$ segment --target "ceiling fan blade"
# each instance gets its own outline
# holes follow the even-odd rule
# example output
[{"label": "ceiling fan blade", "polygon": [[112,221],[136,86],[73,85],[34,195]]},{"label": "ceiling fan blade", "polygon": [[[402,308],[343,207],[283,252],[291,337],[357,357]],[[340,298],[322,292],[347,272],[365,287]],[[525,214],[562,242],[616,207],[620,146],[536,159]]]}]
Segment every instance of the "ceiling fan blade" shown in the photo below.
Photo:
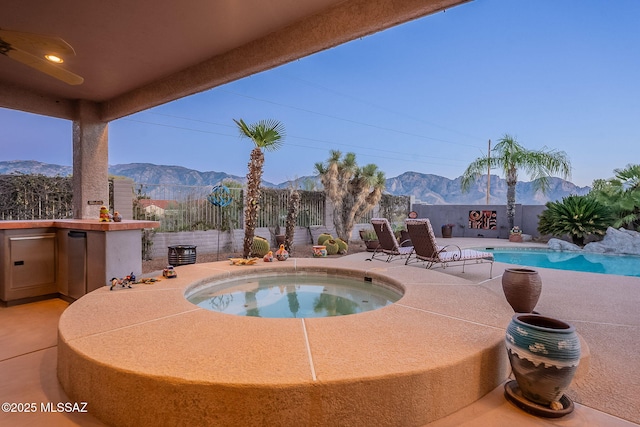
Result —
[{"label": "ceiling fan blade", "polygon": [[5,52],[5,55],[15,60],[64,82],[70,85],[77,85],[82,84],[84,80],[83,78],[48,61],[44,59],[19,49],[14,48]]},{"label": "ceiling fan blade", "polygon": [[13,47],[28,52],[38,54],[56,54],[61,57],[75,55],[74,48],[61,38],[57,37],[24,32],[0,29],[0,40],[10,44]]}]

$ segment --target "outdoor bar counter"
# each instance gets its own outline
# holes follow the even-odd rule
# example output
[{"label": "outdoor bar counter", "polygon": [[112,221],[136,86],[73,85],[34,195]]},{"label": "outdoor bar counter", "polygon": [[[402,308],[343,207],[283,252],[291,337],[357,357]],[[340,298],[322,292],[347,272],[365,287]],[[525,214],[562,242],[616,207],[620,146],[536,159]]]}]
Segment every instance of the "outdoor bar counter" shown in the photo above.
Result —
[{"label": "outdoor bar counter", "polygon": [[106,285],[114,277],[123,277],[130,274],[140,275],[142,271],[142,239],[140,230],[159,227],[159,223],[154,221],[144,221],[124,220],[120,222],[101,222],[97,219],[66,219],[56,220],[0,221],[0,257],[2,261],[2,272],[0,276],[0,300],[9,305],[41,298],[61,296],[76,299],[91,291]]}]

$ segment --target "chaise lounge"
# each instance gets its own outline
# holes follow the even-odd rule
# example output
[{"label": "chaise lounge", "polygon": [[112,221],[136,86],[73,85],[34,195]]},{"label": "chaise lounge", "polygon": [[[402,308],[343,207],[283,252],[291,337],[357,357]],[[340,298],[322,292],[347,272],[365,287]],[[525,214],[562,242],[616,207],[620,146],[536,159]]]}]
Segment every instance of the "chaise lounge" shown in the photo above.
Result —
[{"label": "chaise lounge", "polygon": [[492,270],[494,259],[491,253],[468,249],[462,249],[456,245],[438,246],[436,240],[430,221],[426,218],[421,219],[407,219],[405,221],[409,235],[413,244],[412,250],[405,262],[406,265],[413,262],[425,262],[427,270],[439,264],[444,268],[455,263],[462,263],[462,273],[466,264],[471,262],[480,263],[491,263],[490,278],[492,277]]},{"label": "chaise lounge", "polygon": [[399,243],[395,236],[395,235],[389,222],[386,218],[372,218],[371,223],[378,238],[379,244],[368,261],[372,261],[374,259],[387,257],[386,258],[385,262],[389,262],[398,257],[408,257],[413,250],[413,246],[402,246],[403,242]]}]

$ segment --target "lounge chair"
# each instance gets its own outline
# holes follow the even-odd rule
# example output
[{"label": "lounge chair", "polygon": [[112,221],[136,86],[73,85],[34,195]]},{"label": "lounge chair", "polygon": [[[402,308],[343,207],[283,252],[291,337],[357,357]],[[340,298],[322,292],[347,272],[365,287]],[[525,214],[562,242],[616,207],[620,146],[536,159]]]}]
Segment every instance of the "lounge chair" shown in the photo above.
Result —
[{"label": "lounge chair", "polygon": [[442,247],[437,245],[436,239],[429,219],[425,218],[421,219],[407,219],[405,221],[409,235],[413,244],[413,250],[405,262],[406,265],[413,262],[425,262],[428,269],[440,264],[444,268],[455,263],[462,263],[462,272],[464,272],[464,266],[468,263],[484,263],[488,262],[491,264],[490,273],[490,279],[492,276],[492,270],[494,259],[491,253],[468,249],[462,249],[456,245],[449,245]]},{"label": "lounge chair", "polygon": [[379,245],[374,251],[371,257],[366,260],[370,261],[374,259],[386,257],[386,262],[390,262],[397,257],[407,257],[412,252],[413,248],[412,246],[403,246],[403,242],[399,243],[395,236],[395,235],[389,222],[386,218],[372,218],[371,223],[378,238]]}]

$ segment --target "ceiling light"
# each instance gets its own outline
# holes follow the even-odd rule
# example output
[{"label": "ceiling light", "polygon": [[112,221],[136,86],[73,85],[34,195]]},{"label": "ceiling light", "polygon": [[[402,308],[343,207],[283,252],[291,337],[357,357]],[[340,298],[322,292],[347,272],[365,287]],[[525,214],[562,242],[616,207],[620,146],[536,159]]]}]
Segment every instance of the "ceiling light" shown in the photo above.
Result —
[{"label": "ceiling light", "polygon": [[46,59],[52,62],[57,63],[59,64],[64,62],[63,59],[55,55],[51,54],[48,54],[44,56]]}]

